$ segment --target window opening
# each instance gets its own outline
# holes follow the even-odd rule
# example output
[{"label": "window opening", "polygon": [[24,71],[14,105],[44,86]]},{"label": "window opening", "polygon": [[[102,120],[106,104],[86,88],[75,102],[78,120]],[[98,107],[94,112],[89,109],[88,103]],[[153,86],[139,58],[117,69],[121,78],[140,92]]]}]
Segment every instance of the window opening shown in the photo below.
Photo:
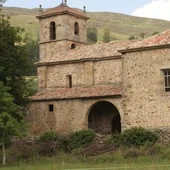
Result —
[{"label": "window opening", "polygon": [[71,49],[75,49],[76,47],[76,46],[73,42],[71,45]]},{"label": "window opening", "polygon": [[51,22],[50,25],[50,40],[55,40],[56,38],[56,26],[55,22]]},{"label": "window opening", "polygon": [[66,76],[67,78],[67,84],[69,88],[72,88],[72,75],[68,75]]},{"label": "window opening", "polygon": [[75,35],[79,35],[79,26],[78,22],[75,22],[74,27],[74,33]]},{"label": "window opening", "polygon": [[164,76],[165,88],[165,92],[169,92],[170,90],[170,70],[164,70]]},{"label": "window opening", "polygon": [[53,104],[50,104],[49,107],[49,112],[53,112],[54,111],[54,107]]}]

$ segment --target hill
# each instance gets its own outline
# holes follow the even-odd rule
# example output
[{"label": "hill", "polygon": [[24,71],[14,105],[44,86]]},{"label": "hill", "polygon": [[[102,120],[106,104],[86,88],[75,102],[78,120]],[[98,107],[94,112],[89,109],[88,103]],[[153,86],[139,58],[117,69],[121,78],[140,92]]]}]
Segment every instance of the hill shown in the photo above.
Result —
[{"label": "hill", "polygon": [[[98,39],[100,42],[102,34],[102,30],[107,27],[111,29],[111,35],[116,39],[128,39],[131,35],[139,37],[141,33],[145,33],[145,37],[151,36],[154,32],[161,32],[165,30],[170,29],[170,21],[168,21],[157,19],[144,18],[140,17],[136,17],[128,15],[116,13],[106,12],[88,12],[87,14],[90,18],[88,21],[88,27],[96,27],[98,30]],[[11,20],[11,24],[14,26],[19,26],[23,28],[25,28],[26,32],[32,34],[34,38],[38,37],[38,33],[39,27],[38,21],[39,20],[34,17],[39,14],[38,9],[28,9],[24,8],[8,7],[4,7],[2,11],[4,15],[10,16]]]}]

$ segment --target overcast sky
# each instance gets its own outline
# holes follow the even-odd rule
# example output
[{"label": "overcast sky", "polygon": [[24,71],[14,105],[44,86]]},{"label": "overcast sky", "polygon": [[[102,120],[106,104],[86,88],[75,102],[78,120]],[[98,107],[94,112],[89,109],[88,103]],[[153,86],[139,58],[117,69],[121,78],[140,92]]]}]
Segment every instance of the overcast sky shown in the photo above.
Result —
[{"label": "overcast sky", "polygon": [[[131,15],[147,17],[163,19],[168,20],[170,21],[170,0],[67,0],[69,6],[83,9],[83,6],[86,6],[88,12],[89,11],[96,11],[94,12],[103,11],[114,12],[127,14]],[[50,8],[54,7],[58,5],[63,1],[61,0],[7,0],[4,5],[5,6],[21,7],[30,8],[36,8],[41,4],[43,8]]]}]

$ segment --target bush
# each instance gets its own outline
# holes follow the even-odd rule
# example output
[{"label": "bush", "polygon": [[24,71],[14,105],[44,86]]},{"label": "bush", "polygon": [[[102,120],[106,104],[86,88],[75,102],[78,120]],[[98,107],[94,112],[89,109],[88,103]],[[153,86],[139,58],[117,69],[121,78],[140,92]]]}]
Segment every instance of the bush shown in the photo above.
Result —
[{"label": "bush", "polygon": [[46,132],[40,136],[40,141],[44,142],[51,141],[58,141],[56,140],[60,137],[59,136],[56,132],[52,131],[48,131],[50,132]]},{"label": "bush", "polygon": [[68,136],[63,136],[59,137],[59,138],[57,142],[58,146],[58,149],[64,152],[69,153],[70,153],[72,149],[70,145],[70,137]]},{"label": "bush", "polygon": [[146,145],[151,145],[155,144],[158,138],[158,137],[155,133],[140,127],[139,128],[135,127],[136,128],[130,128],[132,129],[125,130],[123,134],[115,135],[112,136],[111,142],[115,144],[120,145],[131,147],[138,147]]},{"label": "bush", "polygon": [[55,154],[57,150],[57,141],[51,140],[53,141],[47,141],[39,142],[38,149],[38,151],[39,155],[44,156],[51,156]]},{"label": "bush", "polygon": [[94,131],[90,130],[82,130],[75,132],[70,135],[70,147],[74,149],[77,148],[88,146],[90,144],[94,141],[95,133]]}]

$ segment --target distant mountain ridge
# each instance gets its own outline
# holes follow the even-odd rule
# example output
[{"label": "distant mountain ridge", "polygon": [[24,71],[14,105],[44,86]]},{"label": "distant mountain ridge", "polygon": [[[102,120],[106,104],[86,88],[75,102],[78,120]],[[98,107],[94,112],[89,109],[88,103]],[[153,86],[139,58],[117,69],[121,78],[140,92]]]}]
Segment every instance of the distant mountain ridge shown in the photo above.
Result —
[{"label": "distant mountain ridge", "polygon": [[[170,21],[167,21],[158,19],[154,19],[138,17],[122,14],[118,13],[106,12],[87,12],[87,16],[91,18],[88,21],[88,27],[97,27],[98,31],[98,39],[100,42],[102,35],[102,30],[107,27],[110,28],[112,37],[116,39],[127,39],[131,36],[140,37],[141,33],[144,33],[145,37],[149,37],[150,36],[155,32],[161,32],[170,29]],[[20,26],[20,27],[25,29],[25,31],[32,35],[35,38],[39,37],[38,36],[38,32],[39,28],[38,20],[35,16],[39,14],[39,10],[38,8],[34,9],[21,8],[13,7],[3,7],[2,12],[5,16],[6,15],[10,16],[10,21],[13,26]]]}]

